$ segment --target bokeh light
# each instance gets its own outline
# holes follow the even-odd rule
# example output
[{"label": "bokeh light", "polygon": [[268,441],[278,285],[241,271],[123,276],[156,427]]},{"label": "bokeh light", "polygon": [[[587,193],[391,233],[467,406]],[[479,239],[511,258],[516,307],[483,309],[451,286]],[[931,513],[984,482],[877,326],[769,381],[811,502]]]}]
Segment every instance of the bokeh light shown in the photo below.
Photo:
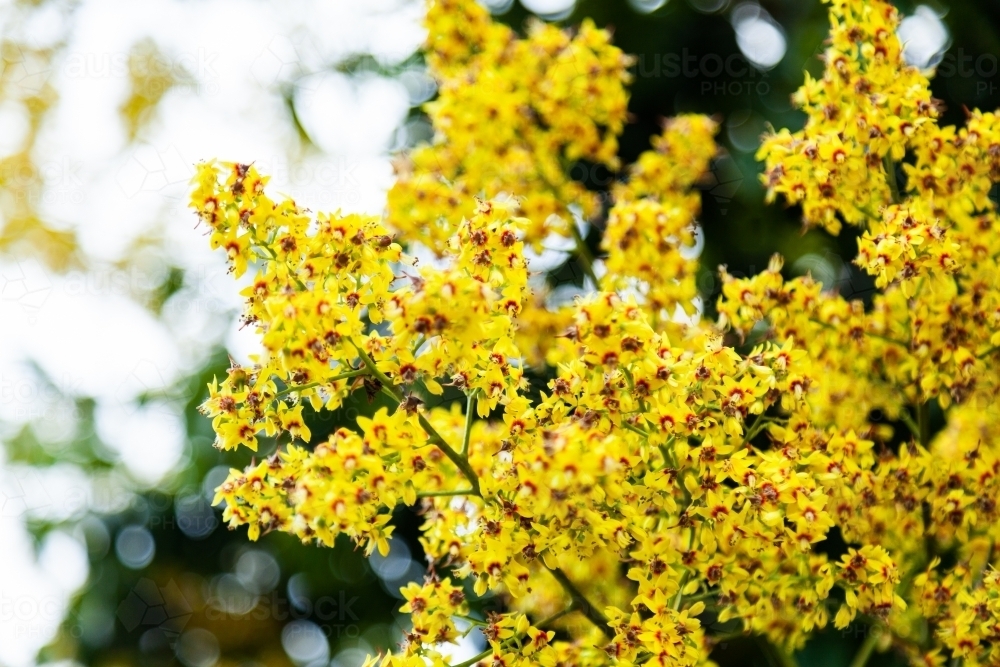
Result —
[{"label": "bokeh light", "polygon": [[904,47],[904,57],[908,63],[922,69],[933,67],[939,62],[950,42],[950,35],[940,16],[934,9],[927,5],[919,5],[913,14],[904,18],[901,22],[897,31],[898,36]]},{"label": "bokeh light", "polygon": [[764,9],[754,2],[744,2],[733,9],[731,19],[736,35],[737,43],[744,56],[759,69],[770,69],[779,63],[784,56],[787,46],[783,29]]}]

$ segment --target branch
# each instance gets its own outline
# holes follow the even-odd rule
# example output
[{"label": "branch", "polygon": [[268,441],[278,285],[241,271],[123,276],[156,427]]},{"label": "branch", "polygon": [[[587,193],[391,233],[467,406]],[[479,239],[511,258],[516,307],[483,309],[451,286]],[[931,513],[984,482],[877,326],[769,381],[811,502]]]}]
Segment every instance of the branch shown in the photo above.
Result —
[{"label": "branch", "polygon": [[[534,627],[541,629],[562,617],[576,610],[576,602],[570,604],[567,608],[548,617],[538,622]],[[451,667],[471,667],[477,663],[493,654],[494,648],[491,646],[480,653],[466,661]],[[482,621],[466,616],[455,616],[466,621],[474,625],[483,626],[488,624]],[[515,638],[519,638],[522,635],[516,635]]]},{"label": "branch", "polygon": [[453,666],[451,667],[470,667],[493,654],[493,648],[490,647],[466,661]]},{"label": "branch", "polygon": [[887,178],[886,179],[890,189],[891,198],[892,204],[897,204],[901,201],[896,176],[896,163],[888,154],[883,157],[883,165],[886,171]]},{"label": "branch", "polygon": [[572,602],[571,607],[580,611],[583,615],[600,629],[608,636],[609,621],[583,594],[572,582],[562,570],[558,568],[548,568],[549,570],[564,589],[570,595]]},{"label": "branch", "polygon": [[926,448],[930,445],[930,408],[929,403],[925,401],[917,406],[917,422],[919,430],[919,437],[921,445]]},{"label": "branch", "polygon": [[761,431],[765,425],[771,422],[771,419],[761,414],[754,422],[752,426],[748,429],[741,445],[744,447],[752,441]]},{"label": "branch", "polygon": [[910,416],[905,407],[903,407],[900,412],[900,419],[908,428],[911,432],[913,436],[919,440],[920,438],[920,428],[916,421]]},{"label": "branch", "polygon": [[416,495],[418,499],[423,498],[444,497],[455,496],[470,495],[474,493],[473,489],[458,489],[456,490],[444,490],[420,492]]},{"label": "branch", "polygon": [[[471,485],[473,495],[482,496],[478,477],[470,465],[466,457],[461,455],[452,448],[422,414],[418,411],[418,420],[421,426],[428,436],[429,442],[439,447],[467,478]],[[375,363],[363,348],[355,344],[358,353],[368,371],[380,382],[384,391],[400,404],[404,398],[394,384],[392,380],[378,369]]]},{"label": "branch", "polygon": [[336,382],[342,380],[357,377],[368,373],[366,369],[358,369],[345,372],[324,380],[297,386],[288,386],[276,394],[274,398],[281,398],[291,393],[303,391],[316,387]]},{"label": "branch", "polygon": [[576,245],[577,257],[585,273],[592,281],[596,290],[600,290],[600,283],[593,269],[593,263],[594,259],[588,247],[575,222],[576,221],[570,220],[569,225],[571,233]]},{"label": "branch", "polygon": [[877,630],[880,626],[873,625],[868,628],[868,633],[861,647],[850,664],[850,667],[864,667],[872,653],[877,643],[881,633]]},{"label": "branch", "polygon": [[[864,335],[881,340],[888,343],[900,346],[908,350],[910,349],[910,345],[890,337],[870,331],[863,331]],[[843,332],[833,325],[813,317],[809,317],[809,321],[816,324],[833,331],[843,334]]]},{"label": "branch", "polygon": [[474,423],[476,400],[479,390],[476,389],[469,393],[467,398],[466,419],[462,450],[461,455],[467,459],[472,429]]}]

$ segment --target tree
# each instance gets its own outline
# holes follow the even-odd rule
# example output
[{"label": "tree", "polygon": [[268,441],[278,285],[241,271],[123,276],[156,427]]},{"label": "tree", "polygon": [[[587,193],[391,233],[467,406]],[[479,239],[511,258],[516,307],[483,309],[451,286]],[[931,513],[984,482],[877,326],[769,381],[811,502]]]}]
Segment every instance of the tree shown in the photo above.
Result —
[{"label": "tree", "polygon": [[[803,131],[773,133],[760,148],[769,195],[802,207],[803,221],[837,234],[844,223],[863,227],[855,262],[877,281],[870,303],[846,300],[808,276],[786,281],[779,257],[753,278],[736,279],[723,270],[718,323],[680,316],[694,311],[696,262],[687,251],[700,205],[693,188],[711,167],[716,122],[703,116],[677,116],[626,171],[620,171],[617,140],[626,120],[629,59],[591,22],[572,32],[537,23],[522,38],[470,0],[438,0],[429,6],[427,56],[441,93],[427,108],[436,138],[403,161],[384,217],[309,214],[290,200],[273,201],[254,165],[204,163],[191,201],[238,278],[255,264],[244,317],[261,335],[262,354],[252,367],[234,365],[204,405],[223,449],[281,443],[259,463],[233,471],[217,493],[231,527],[248,524],[251,539],[275,529],[329,546],[343,533],[370,552],[387,553],[394,507],[419,505],[424,517],[421,541],[430,562],[427,580],[403,590],[413,626],[400,653],[370,659],[381,665],[449,664],[450,643],[478,626],[490,644],[470,664],[701,664],[732,632],[763,637],[786,664],[816,629],[862,621],[868,631],[854,664],[890,645],[914,664],[940,664],[950,656],[971,665],[994,660],[1000,579],[994,570],[997,401],[1000,306],[995,204],[987,195],[1000,174],[1000,128],[993,114],[973,111],[962,129],[941,125],[926,75],[903,61],[896,10],[885,1],[833,0],[823,77],[807,77],[794,102],[809,116]],[[552,305],[544,280],[530,271],[529,257],[554,237],[571,237],[586,293],[570,304]],[[293,442],[311,440],[303,410],[335,410],[358,391],[392,403],[308,449]],[[617,175],[604,191],[589,190],[571,173],[577,164],[599,165]],[[505,608],[481,617],[475,597],[500,592]],[[912,429],[908,443],[877,415]],[[428,247],[439,261],[418,263],[417,244]],[[841,554],[823,549],[834,535],[847,543]],[[586,240],[599,233],[600,263]]]}]

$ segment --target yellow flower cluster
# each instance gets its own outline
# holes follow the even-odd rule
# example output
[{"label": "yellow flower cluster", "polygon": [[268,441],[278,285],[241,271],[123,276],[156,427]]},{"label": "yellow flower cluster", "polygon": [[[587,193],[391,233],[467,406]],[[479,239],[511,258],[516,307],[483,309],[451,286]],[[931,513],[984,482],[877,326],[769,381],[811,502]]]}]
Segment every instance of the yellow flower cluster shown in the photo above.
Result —
[{"label": "yellow flower cluster", "polygon": [[569,205],[576,204],[588,219],[599,211],[599,199],[566,173],[565,163],[583,160],[617,170],[617,139],[626,121],[630,59],[610,43],[610,34],[586,20],[573,35],[549,24],[533,23],[526,38],[519,38],[510,27],[491,21],[488,11],[475,0],[433,0],[425,18],[429,34],[426,47],[431,73],[438,82],[439,96],[425,107],[436,131],[434,143],[414,150],[398,171],[399,179],[388,195],[388,223],[411,239],[440,251],[462,216],[459,202],[474,194],[492,200],[503,194],[518,197],[530,225],[525,231],[526,242],[538,246],[550,232],[569,237],[573,218]]},{"label": "yellow flower cluster", "polygon": [[804,130],[793,133],[783,129],[763,142],[757,158],[767,160],[765,180],[770,201],[779,193],[790,203],[802,205],[804,223],[820,225],[837,234],[843,221],[858,225],[875,216],[880,207],[890,203],[895,186],[895,165],[909,150],[923,142],[933,126],[937,113],[927,78],[916,68],[905,64],[896,30],[898,23],[897,10],[885,1],[830,0],[831,30],[829,44],[823,56],[826,71],[819,81],[806,74],[805,82],[792,99],[808,116]]},{"label": "yellow flower cluster", "polygon": [[696,280],[697,262],[683,247],[693,245],[696,217],[700,211],[700,195],[691,187],[708,172],[710,160],[718,150],[713,139],[718,125],[708,117],[689,115],[671,119],[660,136],[653,138],[654,150],[643,153],[632,167],[630,180],[615,192],[616,203],[610,210],[601,246],[607,253],[602,284],[608,290],[633,290],[639,293],[654,320],[669,319],[678,307],[689,313],[693,312],[693,302],[697,294]]},{"label": "yellow flower cluster", "polygon": [[[762,147],[770,193],[802,206],[806,221],[836,232],[842,222],[863,226],[856,263],[877,280],[871,304],[847,300],[808,276],[786,280],[779,256],[759,275],[739,280],[723,272],[719,323],[674,324],[674,310],[691,310],[697,259],[687,254],[700,204],[695,187],[716,154],[714,121],[694,115],[674,119],[615,187],[601,243],[607,272],[573,304],[551,309],[529,270],[526,248],[552,232],[572,234],[570,206],[592,215],[596,201],[569,177],[567,163],[582,158],[617,168],[614,143],[625,115],[625,58],[589,23],[573,35],[541,24],[520,39],[471,0],[438,0],[429,7],[428,60],[442,91],[429,109],[439,137],[419,150],[390,195],[387,217],[308,214],[290,201],[272,201],[253,166],[203,164],[196,175],[192,203],[238,276],[254,267],[244,318],[261,335],[262,354],[211,385],[205,406],[223,449],[278,445],[264,461],[233,472],[217,492],[230,526],[248,525],[251,538],[274,529],[328,545],[342,532],[368,551],[386,551],[397,504],[421,506],[421,543],[432,565],[428,579],[402,590],[413,625],[400,652],[368,660],[379,667],[444,667],[462,635],[480,631],[489,646],[465,665],[706,665],[724,624],[764,638],[789,661],[815,630],[864,622],[871,627],[856,664],[862,664],[884,636],[915,664],[940,665],[950,656],[973,666],[996,662],[1000,645],[1000,579],[992,568],[1000,524],[1000,377],[996,365],[1000,351],[1000,235],[989,190],[1000,177],[1000,121],[975,111],[964,129],[939,128],[925,75],[903,64],[893,6],[881,0],[833,0],[825,77],[807,81],[796,98],[810,116],[803,132],[778,131]],[[310,415],[339,408],[355,390],[393,403],[308,449],[284,440],[310,440]],[[416,242],[432,247],[442,261],[421,267],[403,251]],[[478,617],[477,596],[502,595],[508,612]],[[723,344],[726,329],[751,342],[737,349]],[[848,543],[841,554],[826,548],[832,534]],[[527,363],[546,367],[532,387]],[[428,409],[430,396],[462,398]]]},{"label": "yellow flower cluster", "polygon": [[[241,443],[226,438],[231,422],[307,438],[300,400],[307,396],[315,409],[337,405],[347,383],[390,394],[400,407],[357,420],[361,434],[340,430],[310,453],[293,445],[247,472],[235,470],[219,492],[231,525],[250,524],[253,536],[274,528],[328,544],[342,531],[371,550],[387,548],[389,508],[424,497],[430,508],[425,544],[429,553],[474,580],[478,595],[499,587],[515,598],[526,594],[542,572],[581,596],[562,569],[566,563],[612,556],[641,564],[628,571],[638,590],[629,612],[609,604],[612,618],[657,604],[664,612],[625,642],[604,618],[610,651],[624,661],[648,654],[663,662],[679,650],[692,663],[704,656],[704,641],[685,635],[700,607],[677,609],[663,600],[718,594],[725,613],[791,647],[802,643],[807,628],[826,624],[824,601],[835,583],[833,568],[811,549],[835,524],[827,509],[844,476],[869,461],[871,444],[848,433],[816,432],[800,416],[811,379],[799,370],[802,352],[766,343],[745,357],[719,344],[681,348],[653,329],[641,305],[606,291],[578,303],[564,340],[568,360],[533,406],[525,396],[512,338],[526,280],[518,220],[491,203],[475,201],[473,217],[459,225],[448,246],[450,265],[394,276],[389,266],[405,259],[372,220],[323,215],[309,225],[290,203],[275,204],[240,179],[257,178],[250,167],[204,165],[194,202],[216,235],[235,236],[244,256],[232,256],[234,267],[255,257],[262,267],[247,296],[249,317],[261,333],[266,351],[252,369],[234,368],[221,387],[213,382],[206,410],[214,416],[223,448]],[[424,409],[413,388],[440,391],[442,381],[463,389],[469,399],[466,412]],[[856,596],[851,608],[874,613],[892,597],[893,576]],[[766,430],[781,448],[757,451],[750,441]],[[760,603],[776,580],[787,586],[786,600]],[[789,612],[812,608],[809,627],[789,624]],[[235,233],[220,220],[262,221]],[[480,420],[501,405],[503,425]],[[431,635],[453,633],[453,627],[435,623]],[[850,591],[858,579],[844,576],[840,581]],[[535,660],[521,645],[518,660]],[[326,342],[319,357],[312,340]],[[456,506],[450,495],[468,496]]]},{"label": "yellow flower cluster", "polygon": [[916,199],[908,202],[908,207],[893,205],[886,208],[883,220],[873,222],[860,240],[857,264],[876,277],[876,286],[883,289],[896,282],[909,296],[922,277],[956,272],[958,268],[958,259],[961,246],[947,239],[947,232],[933,212],[926,210],[930,202],[924,199]]},{"label": "yellow flower cluster", "polygon": [[[993,627],[998,618],[985,602],[997,535],[996,486],[1000,379],[995,366],[1000,344],[1000,292],[996,288],[1000,254],[995,205],[986,194],[999,178],[1000,120],[993,113],[971,112],[965,128],[939,127],[925,76],[902,64],[896,32],[896,13],[889,4],[834,1],[831,10],[833,37],[822,81],[807,80],[796,98],[810,116],[804,131],[793,134],[783,130],[766,141],[760,155],[766,159],[769,191],[802,206],[805,221],[837,232],[842,221],[863,226],[856,263],[875,278],[877,289],[870,306],[847,300],[807,277],[784,280],[778,257],[764,273],[741,281],[724,274],[720,322],[745,336],[762,323],[767,335],[808,351],[807,371],[819,379],[808,391],[809,419],[818,428],[850,426],[876,440],[891,441],[892,428],[872,422],[881,415],[911,430],[912,443],[882,454],[874,465],[863,466],[848,493],[841,492],[833,513],[846,540],[885,548],[878,570],[860,574],[874,559],[861,548],[857,569],[846,555],[844,575],[886,587],[870,599],[900,647],[915,664],[943,664],[949,655],[966,664],[983,664],[995,659]],[[939,408],[946,425],[935,435],[930,416]],[[890,614],[896,595],[912,605],[904,613]],[[851,609],[840,609],[838,625],[854,618]],[[942,554],[956,554],[958,563],[943,565]],[[886,582],[904,582],[892,593]]]}]

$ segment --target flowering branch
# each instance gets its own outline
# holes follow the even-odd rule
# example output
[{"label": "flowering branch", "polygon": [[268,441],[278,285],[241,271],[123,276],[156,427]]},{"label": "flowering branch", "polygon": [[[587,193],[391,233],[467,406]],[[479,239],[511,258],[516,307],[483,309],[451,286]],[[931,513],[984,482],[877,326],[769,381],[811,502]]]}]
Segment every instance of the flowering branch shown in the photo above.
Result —
[{"label": "flowering branch", "polygon": [[608,634],[609,621],[604,614],[597,609],[575,585],[561,569],[557,568],[548,568],[551,573],[570,596],[572,600],[571,609],[577,609],[589,620],[593,623],[606,634]]},{"label": "flowering branch", "polygon": [[[468,461],[467,457],[460,454],[452,448],[429,422],[422,413],[418,412],[418,419],[421,426],[428,436],[429,442],[437,446],[455,464],[468,480],[472,487],[472,493],[477,496],[482,496],[478,477]],[[368,372],[381,383],[382,390],[402,405],[404,398],[401,393],[395,386],[391,379],[379,370],[375,363],[363,348],[355,344],[358,353]]]},{"label": "flowering branch", "polygon": [[[560,618],[576,610],[576,604],[572,603],[568,607],[538,622],[535,627],[540,629],[550,625]],[[470,667],[485,659],[494,653],[494,648],[490,647],[475,656],[461,663],[451,666],[452,667]],[[458,617],[474,625],[485,626],[489,624],[466,616],[460,616]],[[518,633],[513,637],[509,638],[505,643],[518,640],[527,633]]]}]

